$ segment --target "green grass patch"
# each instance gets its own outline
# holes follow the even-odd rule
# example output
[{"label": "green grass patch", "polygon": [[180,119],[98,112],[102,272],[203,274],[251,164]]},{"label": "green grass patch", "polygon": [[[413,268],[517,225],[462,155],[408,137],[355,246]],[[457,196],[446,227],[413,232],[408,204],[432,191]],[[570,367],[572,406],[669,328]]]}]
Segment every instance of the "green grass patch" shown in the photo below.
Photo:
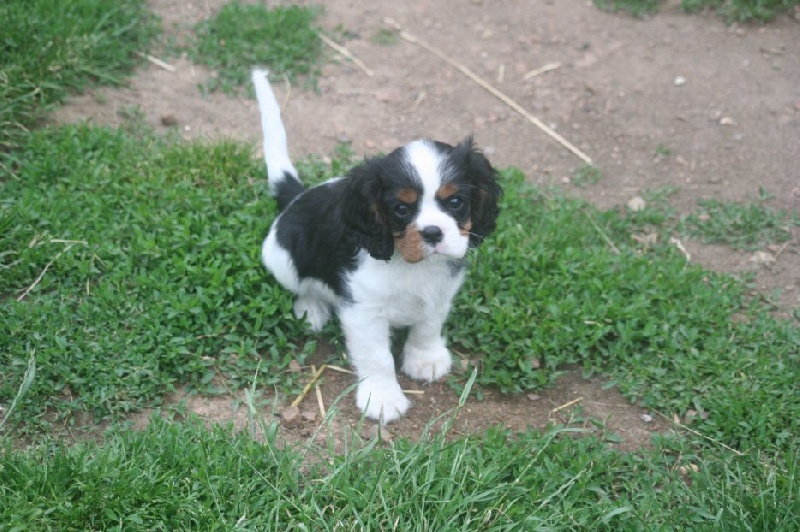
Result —
[{"label": "green grass patch", "polygon": [[396,45],[400,40],[399,32],[395,30],[381,28],[372,35],[370,39],[372,43],[382,46],[389,46]]},{"label": "green grass patch", "polygon": [[313,341],[303,344],[303,326],[291,318],[291,297],[268,279],[259,264],[259,246],[273,213],[271,203],[262,198],[263,164],[254,160],[249,149],[233,143],[168,144],[154,136],[137,136],[109,129],[74,126],[37,131],[16,158],[20,166],[0,189],[0,257],[2,305],[0,320],[0,401],[13,397],[30,355],[35,354],[38,375],[16,412],[31,428],[49,421],[71,419],[72,414],[87,412],[103,418],[159,404],[161,396],[183,382],[205,393],[219,393],[238,388],[252,378],[258,363],[271,367],[267,384],[287,388],[294,384],[285,364],[313,350]]},{"label": "green grass patch", "polygon": [[612,12],[623,12],[631,16],[638,18],[643,18],[651,15],[657,12],[662,0],[594,0],[594,4],[601,10]]},{"label": "green grass patch", "polygon": [[580,188],[584,188],[588,185],[596,185],[602,178],[602,171],[596,166],[590,164],[586,164],[579,167],[575,172],[571,180],[572,184]]},{"label": "green grass patch", "polygon": [[273,75],[285,74],[293,79],[300,75],[315,76],[322,57],[321,42],[313,25],[316,11],[307,7],[293,6],[277,6],[269,9],[260,4],[248,5],[233,1],[223,6],[216,16],[197,25],[195,42],[189,48],[189,54],[192,60],[214,70],[216,76],[204,84],[203,88],[210,91],[221,90],[229,94],[235,93],[249,81],[251,69],[256,66],[268,67]]},{"label": "green grass patch", "polygon": [[0,91],[0,152],[10,152],[23,142],[28,130],[39,122],[44,112],[63,100],[69,91],[79,91],[93,84],[117,85],[123,83],[125,78],[141,60],[137,53],[147,52],[151,41],[158,33],[158,21],[146,11],[145,0],[6,0],[0,3]]},{"label": "green grass patch", "polygon": [[478,436],[453,439],[443,430],[414,442],[401,439],[387,446],[350,436],[348,449],[339,455],[320,448],[288,447],[278,439],[276,424],[261,422],[267,441],[259,444],[246,433],[218,427],[207,429],[196,419],[174,424],[155,416],[144,431],[114,429],[105,436],[103,444],[85,443],[68,446],[54,441],[24,452],[6,448],[0,455],[0,520],[11,529],[29,527],[93,530],[123,528],[167,530],[201,529],[440,530],[530,530],[545,529],[626,530],[653,529],[794,530],[800,523],[796,456],[780,468],[760,465],[755,458],[728,454],[711,461],[698,457],[694,446],[661,438],[653,449],[634,454],[610,450],[597,439],[565,426],[513,435],[498,428]]},{"label": "green grass patch", "polygon": [[770,244],[787,242],[791,237],[791,229],[800,225],[800,215],[788,213],[770,208],[761,199],[747,202],[721,202],[717,200],[698,200],[699,209],[684,218],[679,225],[680,231],[705,243],[723,243],[735,249],[752,251]]},{"label": "green grass patch", "polygon": [[795,6],[800,5],[800,0],[681,0],[681,8],[687,12],[694,12],[706,9],[714,9],[730,23],[737,22],[768,22],[774,19],[778,14],[789,13]]},{"label": "green grass patch", "polygon": [[[145,133],[77,126],[37,131],[16,158],[19,165],[0,191],[2,317],[0,321],[0,401],[13,400],[33,353],[38,375],[12,418],[25,431],[87,411],[99,417],[115,417],[146,406],[158,406],[164,394],[184,383],[204,393],[224,393],[250,384],[258,366],[270,378],[265,384],[288,390],[297,384],[286,366],[291,359],[301,360],[314,349],[313,338],[291,314],[291,297],[262,269],[258,248],[274,215],[273,202],[263,195],[265,172],[248,147],[230,142],[171,144]],[[502,178],[506,193],[497,232],[474,254],[469,279],[455,302],[447,333],[456,349],[480,358],[479,384],[514,394],[552,384],[565,364],[581,363],[586,371],[608,375],[632,401],[667,412],[699,411],[698,428],[734,447],[788,449],[796,441],[800,412],[799,378],[800,334],[795,324],[770,320],[765,308],[747,299],[747,287],[733,278],[686,264],[684,256],[669,246],[642,247],[632,236],[644,224],[658,222],[660,213],[599,211],[581,202],[526,185],[520,171],[508,170]],[[345,170],[353,155],[342,148],[330,168],[318,163],[302,167],[316,181]]]},{"label": "green grass patch", "polygon": [[[716,11],[730,23],[737,22],[768,22],[774,19],[778,14],[789,13],[795,6],[800,5],[800,0],[681,0],[680,6],[685,12],[690,13],[711,9]],[[663,0],[594,0],[594,4],[600,9],[612,12],[623,12],[634,17],[641,18],[655,14],[663,3]]]},{"label": "green grass patch", "polygon": [[519,171],[506,173],[504,213],[497,233],[487,240],[477,254],[467,284],[455,304],[448,331],[459,349],[483,354],[478,382],[513,394],[550,383],[565,363],[580,363],[586,371],[607,374],[626,397],[645,406],[682,414],[690,409],[709,415],[699,426],[731,445],[744,448],[771,446],[787,449],[796,440],[800,426],[800,396],[797,392],[800,364],[800,331],[794,323],[771,320],[765,307],[747,299],[747,286],[727,275],[709,272],[689,263],[671,245],[642,246],[632,237],[639,228],[663,216],[645,211],[620,215],[617,209],[601,212],[581,202],[526,186]]}]

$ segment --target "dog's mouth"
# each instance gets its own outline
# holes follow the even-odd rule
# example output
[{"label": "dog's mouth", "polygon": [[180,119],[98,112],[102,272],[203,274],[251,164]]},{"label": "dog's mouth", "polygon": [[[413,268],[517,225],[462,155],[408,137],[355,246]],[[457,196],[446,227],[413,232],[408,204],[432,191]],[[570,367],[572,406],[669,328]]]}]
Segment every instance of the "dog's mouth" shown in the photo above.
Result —
[{"label": "dog's mouth", "polygon": [[454,250],[447,246],[440,244],[432,245],[422,242],[418,246],[411,248],[408,246],[397,246],[397,250],[404,260],[409,263],[416,263],[424,261],[446,260],[455,259],[460,259],[464,257],[466,253],[466,247],[463,252],[460,250]]}]

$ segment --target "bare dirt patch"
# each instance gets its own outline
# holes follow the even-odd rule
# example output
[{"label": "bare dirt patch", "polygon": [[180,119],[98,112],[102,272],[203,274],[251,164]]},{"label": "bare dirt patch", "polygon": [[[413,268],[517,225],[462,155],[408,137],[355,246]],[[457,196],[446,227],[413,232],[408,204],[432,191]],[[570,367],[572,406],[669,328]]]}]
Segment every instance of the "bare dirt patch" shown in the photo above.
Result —
[{"label": "bare dirt patch", "polygon": [[[517,166],[535,183],[556,185],[603,208],[620,205],[649,189],[675,189],[669,201],[679,212],[689,212],[700,198],[743,200],[757,197],[760,186],[775,196],[770,205],[793,212],[800,208],[800,23],[786,16],[767,26],[727,26],[713,15],[683,15],[672,1],[655,17],[642,21],[600,12],[583,0],[500,3],[480,0],[394,2],[362,0],[328,0],[319,25],[331,35],[347,34],[342,43],[375,72],[372,77],[338,56],[324,66],[317,92],[276,84],[277,97],[287,99],[284,115],[294,158],[328,154],[341,142],[349,142],[357,155],[389,150],[414,138],[429,137],[454,142],[471,133],[498,167]],[[203,98],[197,86],[213,74],[183,58],[168,58],[174,72],[152,65],[141,70],[125,89],[92,91],[72,99],[58,114],[58,121],[90,120],[105,124],[121,124],[134,106],[156,130],[176,130],[185,138],[233,138],[260,145],[259,119],[254,101],[215,93]],[[583,415],[601,419],[629,445],[646,444],[651,431],[665,428],[642,420],[642,410],[628,404],[615,390],[603,390],[601,380],[583,380],[577,371],[571,371],[537,399],[504,397],[487,390],[484,401],[469,400],[454,428],[467,433],[495,423],[517,430],[562,419],[572,409],[552,410],[579,397]],[[775,260],[753,260],[753,255],[685,241],[693,260],[714,270],[757,272],[757,288],[769,294],[778,289],[777,309],[785,317],[800,305],[800,245],[796,234],[784,247],[764,250]],[[450,55],[498,88],[588,154],[604,174],[598,183],[580,187],[569,179],[582,162],[488,92],[431,53],[403,39],[375,38],[388,29],[387,18]],[[445,383],[424,386],[408,416],[390,427],[391,434],[418,434],[431,418],[454,407],[458,397]],[[224,1],[151,0],[152,9],[163,19],[165,30],[178,34],[194,23],[217,12]],[[189,406],[210,419],[231,419],[230,399],[191,398]],[[353,383],[353,377],[327,372],[322,388],[327,405]],[[303,419],[287,432],[305,438],[320,419]],[[359,417],[352,400],[341,401],[342,415],[355,424]],[[532,70],[558,63],[546,73],[526,77]]]}]

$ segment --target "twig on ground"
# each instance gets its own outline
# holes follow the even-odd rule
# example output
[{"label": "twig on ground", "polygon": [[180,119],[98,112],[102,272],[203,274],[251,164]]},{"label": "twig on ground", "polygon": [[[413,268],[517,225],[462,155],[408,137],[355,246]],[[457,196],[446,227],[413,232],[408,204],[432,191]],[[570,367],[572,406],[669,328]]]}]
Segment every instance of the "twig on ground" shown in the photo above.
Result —
[{"label": "twig on ground", "polygon": [[334,365],[327,365],[327,368],[334,371],[347,374],[354,374],[354,372],[350,370]]},{"label": "twig on ground", "polygon": [[315,391],[317,399],[319,410],[320,408],[321,418],[324,419],[327,415],[326,408],[325,408],[322,395],[321,390],[319,386],[319,383],[315,383]]},{"label": "twig on ground", "polygon": [[691,256],[684,246],[680,240],[674,237],[670,237],[669,242],[674,245],[678,250],[682,252],[687,262],[691,262]]},{"label": "twig on ground", "polygon": [[685,425],[681,423],[677,420],[677,414],[672,418],[665,415],[660,412],[656,411],[656,413],[665,419],[669,421],[675,425],[697,436],[701,437],[718,445],[732,452],[738,456],[746,456],[746,454],[731,447],[717,440],[692,429]]},{"label": "twig on ground", "polygon": [[140,52],[136,52],[139,56],[147,60],[157,66],[168,71],[173,72],[177,69],[176,68],[160,59],[153,56],[149,54]]},{"label": "twig on ground", "polygon": [[323,364],[319,369],[314,372],[311,379],[309,381],[305,386],[300,395],[291,403],[291,407],[297,407],[301,403],[312,387],[322,374],[328,366]]},{"label": "twig on ground", "polygon": [[88,245],[88,241],[78,240],[77,240],[55,239],[51,239],[48,243],[56,243],[75,244],[79,244]]},{"label": "twig on ground", "polygon": [[373,77],[375,73],[358,58],[351,53],[348,49],[340,45],[322,33],[317,31],[317,33],[322,42],[352,62],[368,76]]},{"label": "twig on ground", "polygon": [[587,218],[601,237],[606,241],[611,250],[615,255],[619,255],[620,251],[619,249],[602,229],[594,220],[589,214],[582,210],[583,213]]},{"label": "twig on ground", "polygon": [[16,301],[18,302],[25,298],[41,281],[46,273],[49,269],[61,256],[72,248],[76,243],[83,243],[76,241],[70,243],[52,259],[46,264],[44,268],[33,282],[21,295],[17,297]]},{"label": "twig on ground", "polygon": [[528,72],[523,76],[523,80],[528,80],[532,78],[542,74],[559,68],[563,64],[560,62],[553,62],[545,65],[537,69]]},{"label": "twig on ground", "polygon": [[[315,394],[317,401],[318,406],[321,414],[321,418],[325,420],[326,414],[326,409],[324,405],[323,399],[320,386],[318,381],[314,383]],[[311,367],[315,374],[316,372],[316,368],[312,365]]]},{"label": "twig on ground", "polygon": [[569,407],[579,402],[583,401],[583,397],[579,397],[566,403],[551,410],[551,413],[555,413],[559,411]]},{"label": "twig on ground", "polygon": [[288,104],[289,99],[291,95],[291,88],[292,90],[291,82],[287,74],[284,71],[283,75],[286,88],[285,94],[282,102],[280,108],[282,114]]},{"label": "twig on ground", "polygon": [[783,252],[792,241],[794,239],[789,239],[776,251],[774,255],[775,259],[777,259]]},{"label": "twig on ground", "polygon": [[440,50],[415,36],[401,29],[401,27],[390,18],[385,21],[393,25],[399,32],[400,37],[425,49],[444,60],[452,66],[531,122],[543,132],[588,164],[592,164],[591,159],[580,150],[536,117],[527,111],[522,106],[466,67]]}]

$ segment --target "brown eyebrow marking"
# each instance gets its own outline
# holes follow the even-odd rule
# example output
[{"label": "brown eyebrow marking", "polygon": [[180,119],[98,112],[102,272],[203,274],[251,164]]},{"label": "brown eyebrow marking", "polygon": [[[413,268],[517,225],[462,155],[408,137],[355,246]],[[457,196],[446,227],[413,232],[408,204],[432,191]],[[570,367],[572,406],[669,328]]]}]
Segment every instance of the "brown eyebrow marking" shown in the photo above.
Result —
[{"label": "brown eyebrow marking", "polygon": [[398,190],[395,195],[398,199],[408,204],[412,204],[416,203],[418,196],[417,191],[411,188],[404,188]]},{"label": "brown eyebrow marking", "polygon": [[458,192],[459,188],[457,184],[451,183],[447,183],[442,186],[436,191],[436,197],[439,199],[444,200],[454,195]]}]

